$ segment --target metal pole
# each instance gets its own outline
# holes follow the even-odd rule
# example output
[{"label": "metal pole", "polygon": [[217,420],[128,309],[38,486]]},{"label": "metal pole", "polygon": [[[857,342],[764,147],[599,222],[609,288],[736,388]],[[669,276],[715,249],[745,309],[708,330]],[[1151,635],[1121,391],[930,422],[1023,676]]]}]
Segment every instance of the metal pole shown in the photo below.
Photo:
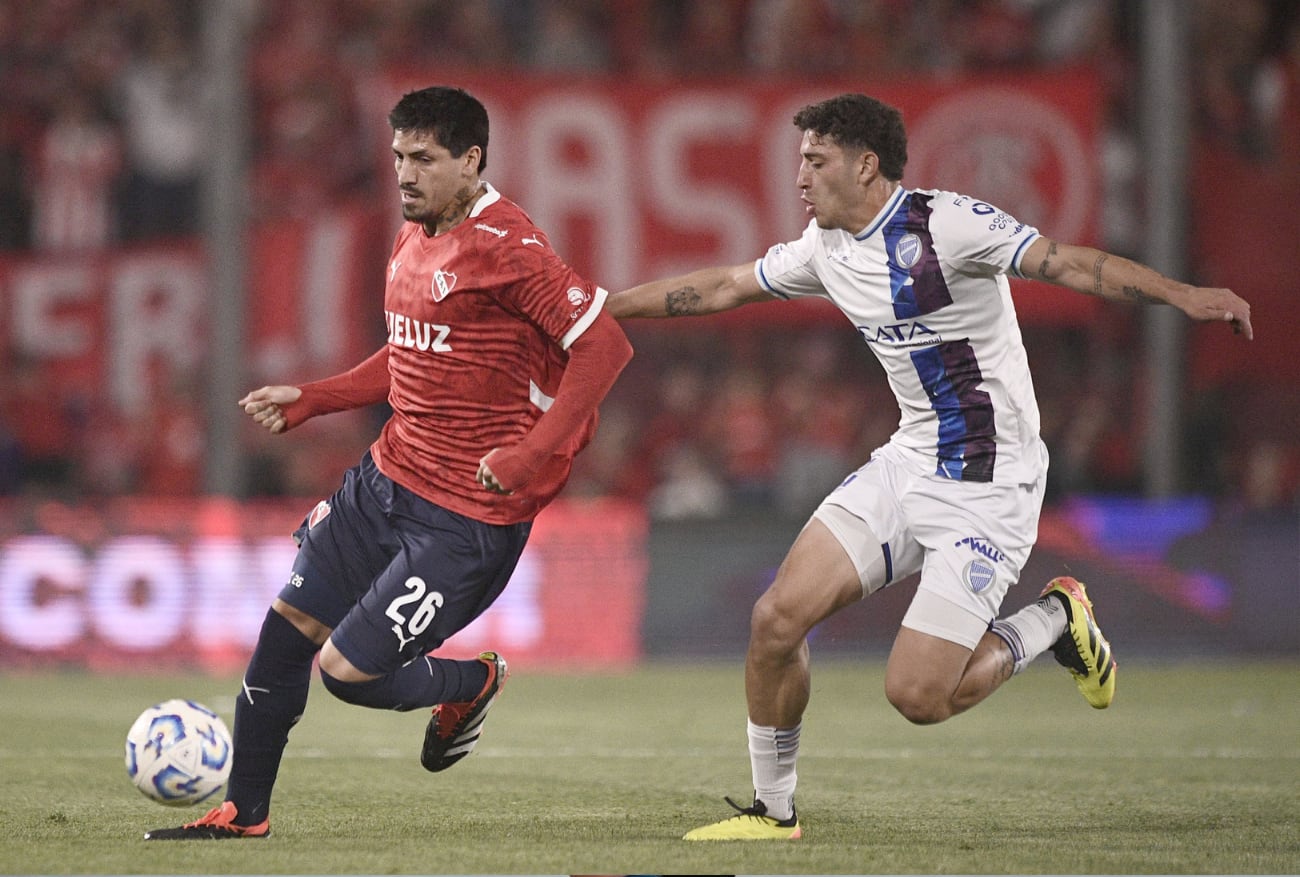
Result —
[{"label": "metal pole", "polygon": [[235,403],[242,394],[245,293],[247,174],[246,170],[248,101],[244,86],[247,5],[239,0],[206,0],[203,9],[202,44],[206,107],[208,159],[203,178],[202,220],[211,281],[209,300],[210,337],[206,402],[208,433],[204,483],[207,494],[236,496],[243,491],[244,455],[239,443],[241,413]]},{"label": "metal pole", "polygon": [[[1144,0],[1142,6],[1141,47],[1142,69],[1140,109],[1146,172],[1147,234],[1145,261],[1159,272],[1185,280],[1187,180],[1190,132],[1189,91],[1190,6],[1185,0]],[[1148,497],[1169,497],[1180,490],[1182,392],[1185,381],[1185,319],[1172,307],[1153,307],[1143,311],[1146,356],[1151,408],[1144,450],[1144,490]]]}]

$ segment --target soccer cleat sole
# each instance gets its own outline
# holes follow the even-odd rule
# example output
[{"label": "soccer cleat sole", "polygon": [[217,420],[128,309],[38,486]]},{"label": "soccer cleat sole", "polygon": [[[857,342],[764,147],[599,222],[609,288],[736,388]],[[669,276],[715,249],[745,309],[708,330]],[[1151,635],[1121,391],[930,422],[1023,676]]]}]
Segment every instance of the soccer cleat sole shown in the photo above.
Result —
[{"label": "soccer cleat sole", "polygon": [[242,832],[233,831],[227,828],[212,826],[191,827],[183,826],[181,827],[150,830],[144,834],[143,839],[151,841],[169,840],[219,840],[242,839],[261,839],[270,837],[269,827],[260,833]]},{"label": "soccer cleat sole", "polygon": [[269,819],[252,826],[238,826],[233,823],[233,819],[237,817],[237,809],[231,801],[225,801],[197,820],[179,827],[150,830],[144,834],[144,839],[150,841],[255,839],[269,837],[270,833]]}]

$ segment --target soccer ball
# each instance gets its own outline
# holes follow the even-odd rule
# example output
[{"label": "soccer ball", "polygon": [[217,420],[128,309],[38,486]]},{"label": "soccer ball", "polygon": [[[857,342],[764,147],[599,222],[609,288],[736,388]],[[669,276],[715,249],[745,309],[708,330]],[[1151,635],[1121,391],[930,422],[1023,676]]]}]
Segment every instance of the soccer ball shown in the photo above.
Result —
[{"label": "soccer ball", "polygon": [[232,759],[232,746],[230,734],[222,719],[210,709],[194,701],[173,699],[152,706],[141,713],[128,731],[125,746],[125,765],[132,782],[145,796],[165,805],[186,806],[201,802],[215,794],[224,786],[229,775]]}]

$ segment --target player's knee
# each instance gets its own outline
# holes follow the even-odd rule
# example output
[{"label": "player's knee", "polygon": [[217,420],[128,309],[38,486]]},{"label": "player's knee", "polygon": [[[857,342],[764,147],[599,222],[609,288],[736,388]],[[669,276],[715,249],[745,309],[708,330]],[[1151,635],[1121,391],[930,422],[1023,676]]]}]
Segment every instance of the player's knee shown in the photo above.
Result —
[{"label": "player's knee", "polygon": [[322,667],[320,675],[325,688],[334,696],[340,700],[355,705],[370,706],[369,690],[370,683],[364,682],[346,682],[331,675]]},{"label": "player's knee", "polygon": [[[368,681],[377,677],[373,674],[364,673],[356,668],[334,645],[332,638],[325,643],[320,653],[319,664],[321,675],[323,680],[331,680],[337,683],[359,683]],[[325,687],[337,696],[341,696],[329,687],[329,681]]]},{"label": "player's knee", "polygon": [[914,724],[923,725],[935,724],[949,718],[953,713],[949,697],[942,692],[921,684],[900,682],[887,680],[885,693],[888,700],[903,717]]},{"label": "player's knee", "polygon": [[788,650],[795,647],[804,640],[807,630],[795,612],[791,611],[790,607],[784,606],[768,592],[756,602],[751,614],[751,638],[754,643],[768,646],[777,650]]},{"label": "player's knee", "polygon": [[320,676],[326,690],[335,697],[345,702],[356,704],[358,700],[357,684],[344,681],[335,677],[328,672],[322,663],[320,670]]},{"label": "player's knee", "polygon": [[340,682],[360,682],[371,678],[353,667],[352,662],[343,657],[343,653],[334,647],[334,642],[331,638],[321,649],[320,663],[321,667],[321,678],[328,676],[333,677]]},{"label": "player's knee", "polygon": [[325,688],[337,698],[349,704],[378,709],[405,711],[415,709],[415,705],[405,704],[395,700],[392,684],[384,677],[365,678],[361,680],[345,681],[332,676],[322,667],[320,675]]}]

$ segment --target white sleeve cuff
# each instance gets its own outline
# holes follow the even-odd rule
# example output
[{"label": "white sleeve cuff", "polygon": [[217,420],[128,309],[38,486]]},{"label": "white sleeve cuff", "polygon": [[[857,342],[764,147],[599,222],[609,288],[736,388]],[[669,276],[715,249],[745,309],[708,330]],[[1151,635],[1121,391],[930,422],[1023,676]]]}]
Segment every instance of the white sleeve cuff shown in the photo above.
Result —
[{"label": "white sleeve cuff", "polygon": [[602,309],[609,292],[597,285],[595,295],[595,300],[583,315],[563,337],[560,342],[561,348],[567,351],[576,338],[577,340],[594,321]]}]

